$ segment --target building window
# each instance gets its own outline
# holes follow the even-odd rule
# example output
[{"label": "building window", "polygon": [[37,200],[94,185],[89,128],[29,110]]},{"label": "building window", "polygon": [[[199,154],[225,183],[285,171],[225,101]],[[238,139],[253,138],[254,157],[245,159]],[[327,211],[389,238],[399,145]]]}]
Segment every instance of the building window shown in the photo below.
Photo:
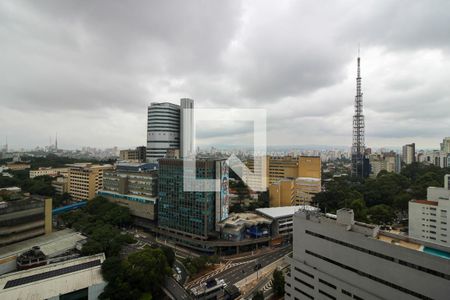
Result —
[{"label": "building window", "polygon": [[380,283],[405,293],[416,297],[420,299],[428,300],[432,300],[432,298],[430,298],[424,295],[418,293],[397,285],[385,280],[359,270],[355,269],[351,267],[328,258],[321,255],[305,249],[305,253],[315,257],[323,260],[327,262],[335,265],[364,277],[369,278],[369,279]]},{"label": "building window", "polygon": [[319,289],[319,293],[325,296],[329,299],[331,299],[335,300],[337,298]]},{"label": "building window", "polygon": [[301,290],[296,287],[295,286],[295,290],[300,293],[306,297],[310,299],[314,299],[315,298],[305,292]]},{"label": "building window", "polygon": [[296,277],[294,277],[295,281],[296,281],[314,290],[314,286]]},{"label": "building window", "polygon": [[351,293],[343,289],[342,288],[341,292],[346,295],[351,297],[353,295]]},{"label": "building window", "polygon": [[319,282],[328,286],[331,288],[336,289],[336,286],[324,280],[319,278]]},{"label": "building window", "polygon": [[[370,250],[351,244],[331,238],[317,233],[312,232],[308,230],[305,230],[305,233],[319,238],[324,239],[337,244],[354,249],[358,251],[362,252],[388,260],[392,262],[396,262],[396,260],[392,257]],[[398,263],[408,267],[416,269],[429,274],[449,280],[450,280],[450,275],[437,271],[433,270],[414,264],[400,260],[399,259]],[[431,240],[436,238],[430,237]]]},{"label": "building window", "polygon": [[294,267],[294,269],[300,273],[301,273],[311,278],[314,278],[314,274],[313,276],[312,274],[301,269],[297,267]]}]

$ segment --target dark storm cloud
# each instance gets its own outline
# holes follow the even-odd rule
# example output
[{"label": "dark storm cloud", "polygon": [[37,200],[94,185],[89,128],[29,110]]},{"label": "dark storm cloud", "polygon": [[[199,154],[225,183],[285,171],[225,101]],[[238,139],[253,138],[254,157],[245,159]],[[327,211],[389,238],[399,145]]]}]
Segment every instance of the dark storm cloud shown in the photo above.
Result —
[{"label": "dark storm cloud", "polygon": [[[352,108],[355,89],[355,60],[358,44],[361,43],[364,99],[367,123],[367,144],[375,145],[404,143],[400,138],[417,139],[418,144],[437,144],[442,136],[449,135],[448,108],[450,104],[448,82],[450,74],[449,38],[450,3],[446,1],[284,1],[173,1],[164,1],[5,1],[0,4],[0,68],[2,75],[0,82],[0,101],[2,109],[7,115],[0,116],[0,135],[9,135],[12,143],[18,146],[33,146],[43,139],[30,139],[22,126],[33,124],[32,136],[47,136],[58,130],[71,146],[90,144],[96,146],[132,146],[145,143],[145,121],[146,105],[152,101],[176,101],[185,96],[194,98],[198,107],[263,107],[268,109],[269,141],[279,144],[350,144]],[[201,139],[210,140],[226,136],[247,138],[251,130],[247,127],[231,126],[200,131]],[[27,123],[16,123],[17,119],[27,119]],[[98,133],[90,131],[92,127],[99,128]]]}]

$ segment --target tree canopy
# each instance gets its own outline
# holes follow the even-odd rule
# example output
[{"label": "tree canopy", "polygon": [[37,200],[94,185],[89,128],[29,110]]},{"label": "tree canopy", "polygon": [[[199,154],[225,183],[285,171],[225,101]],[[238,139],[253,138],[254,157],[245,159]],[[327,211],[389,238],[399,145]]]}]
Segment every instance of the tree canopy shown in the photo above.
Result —
[{"label": "tree canopy", "polygon": [[392,173],[381,171],[376,178],[368,178],[361,182],[353,181],[349,178],[341,177],[334,179],[326,185],[325,191],[319,193],[315,195],[313,202],[319,206],[322,211],[333,213],[339,208],[348,207],[353,209],[357,220],[383,224],[390,224],[394,222],[397,217],[406,213],[408,208],[408,202],[412,199],[425,199],[428,186],[442,186],[444,175],[450,173],[450,168],[441,168],[434,166],[429,166],[417,163],[413,163],[404,167],[400,174]]}]

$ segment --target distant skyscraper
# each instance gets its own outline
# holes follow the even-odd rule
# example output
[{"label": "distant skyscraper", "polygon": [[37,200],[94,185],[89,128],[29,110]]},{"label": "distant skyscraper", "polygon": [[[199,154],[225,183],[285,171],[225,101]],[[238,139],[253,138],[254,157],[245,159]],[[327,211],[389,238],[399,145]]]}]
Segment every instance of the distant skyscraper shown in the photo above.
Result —
[{"label": "distant skyscraper", "polygon": [[194,101],[192,99],[182,98],[179,105],[166,102],[162,103],[152,103],[148,108],[147,143],[146,158],[147,162],[155,163],[160,159],[165,157],[169,153],[175,154],[179,150],[180,156],[183,157],[183,150],[187,155],[194,152],[193,143],[193,129],[194,125],[193,114]]},{"label": "distant skyscraper", "polygon": [[413,144],[408,144],[403,146],[402,149],[402,161],[407,165],[408,165],[416,161],[415,158],[415,143],[411,143]]},{"label": "distant skyscraper", "polygon": [[158,159],[165,157],[168,150],[175,150],[180,148],[180,107],[174,104],[165,102],[166,103],[152,103],[148,108],[147,145],[147,152],[146,154],[147,162],[157,162]]},{"label": "distant skyscraper", "polygon": [[443,140],[442,144],[441,142],[441,151],[442,151],[448,154],[450,153],[450,137],[445,137]]},{"label": "distant skyscraper", "polygon": [[352,166],[352,176],[358,178],[363,178],[367,177],[370,172],[370,166],[367,159],[365,157],[365,125],[363,111],[363,102],[361,85],[360,62],[360,58],[358,54],[357,63],[356,93],[355,100],[355,113],[353,117],[353,132],[352,155],[352,160],[351,158]]}]

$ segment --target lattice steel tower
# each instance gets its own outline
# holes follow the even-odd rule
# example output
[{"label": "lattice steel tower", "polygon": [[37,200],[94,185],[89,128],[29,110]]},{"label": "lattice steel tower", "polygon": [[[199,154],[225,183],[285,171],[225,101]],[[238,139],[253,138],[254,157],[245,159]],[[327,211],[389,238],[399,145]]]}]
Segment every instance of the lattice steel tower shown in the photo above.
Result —
[{"label": "lattice steel tower", "polygon": [[353,132],[352,155],[352,176],[359,178],[364,178],[367,171],[365,169],[365,140],[364,136],[365,126],[363,111],[363,95],[361,89],[360,59],[358,49],[357,67],[356,90],[355,102],[354,106],[355,110],[355,113],[353,117]]}]

